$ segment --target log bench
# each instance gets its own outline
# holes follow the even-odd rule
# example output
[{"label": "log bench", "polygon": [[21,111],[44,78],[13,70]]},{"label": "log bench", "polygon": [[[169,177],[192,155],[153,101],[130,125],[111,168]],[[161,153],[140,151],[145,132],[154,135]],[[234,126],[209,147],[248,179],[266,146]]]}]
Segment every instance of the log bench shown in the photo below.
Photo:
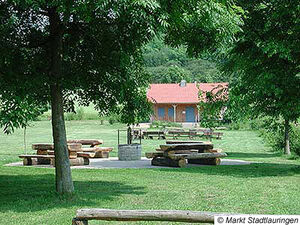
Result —
[{"label": "log bench", "polygon": [[208,139],[214,138],[219,139],[221,139],[223,135],[223,134],[222,132],[218,132],[204,131],[203,133],[203,137],[204,136]]},{"label": "log bench", "polygon": [[[53,155],[19,155],[19,158],[23,158],[23,164],[24,166],[39,165],[47,165],[52,164],[50,165],[55,166],[55,156]],[[89,165],[89,159],[85,157],[76,157],[78,158],[73,158],[69,159],[70,163],[70,166],[78,166]]]},{"label": "log bench", "polygon": [[122,210],[100,209],[81,209],[76,211],[76,217],[72,219],[72,225],[88,225],[88,220],[95,220],[118,221],[132,221],[130,222],[139,221],[167,221],[172,222],[195,223],[209,223],[214,224],[214,216],[225,216],[225,214],[206,212],[195,211],[173,210]]},{"label": "log bench", "polygon": [[144,131],[143,133],[143,137],[147,139],[154,139],[152,138],[157,137],[159,139],[166,139],[165,133],[162,131]]},{"label": "log bench", "polygon": [[18,155],[20,156],[18,157],[23,159],[23,164],[24,166],[37,165],[47,165],[51,164],[51,159],[53,159],[56,157],[53,155]]},{"label": "log bench", "polygon": [[82,156],[82,153],[88,154],[89,152],[89,158],[109,158],[109,154],[113,149],[113,147],[93,147],[89,148],[82,148],[80,153]]}]

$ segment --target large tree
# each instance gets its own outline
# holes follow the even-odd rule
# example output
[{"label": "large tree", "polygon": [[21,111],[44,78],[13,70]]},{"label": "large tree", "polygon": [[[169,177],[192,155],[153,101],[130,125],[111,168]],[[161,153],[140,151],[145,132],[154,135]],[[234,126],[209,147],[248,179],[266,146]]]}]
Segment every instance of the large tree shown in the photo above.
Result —
[{"label": "large tree", "polygon": [[290,122],[298,119],[300,115],[300,81],[299,77],[300,69],[300,26],[300,7],[299,3],[292,0],[272,0],[268,1],[260,0],[256,1],[248,0],[244,0],[237,3],[244,9],[242,32],[239,33],[237,41],[234,46],[228,54],[228,60],[225,64],[224,68],[226,72],[233,73],[238,76],[231,92],[232,98],[238,106],[237,111],[244,109],[255,116],[266,115],[274,118],[283,117],[285,122],[285,153],[290,155],[289,138]]},{"label": "large tree", "polygon": [[[105,112],[117,110],[121,111],[123,121],[127,123],[135,123],[139,118],[147,116],[149,105],[146,101],[145,95],[147,80],[141,66],[141,47],[159,32],[165,32],[167,41],[174,45],[187,44],[193,52],[198,53],[205,50],[209,50],[231,40],[232,35],[237,29],[237,20],[230,3],[223,4],[222,1],[184,1],[114,0],[98,1],[94,0],[80,1],[38,1],[26,0],[22,1],[8,0],[0,2],[0,67],[1,125],[8,129],[21,126],[25,126],[28,120],[44,110],[45,106],[51,105],[53,138],[55,148],[56,190],[60,193],[72,193],[74,189],[71,174],[66,141],[66,133],[63,112],[68,109],[72,109],[75,101],[84,105],[92,102],[100,112]],[[23,108],[27,111],[31,106],[36,110],[23,115]],[[6,108],[5,103],[11,104]]]}]

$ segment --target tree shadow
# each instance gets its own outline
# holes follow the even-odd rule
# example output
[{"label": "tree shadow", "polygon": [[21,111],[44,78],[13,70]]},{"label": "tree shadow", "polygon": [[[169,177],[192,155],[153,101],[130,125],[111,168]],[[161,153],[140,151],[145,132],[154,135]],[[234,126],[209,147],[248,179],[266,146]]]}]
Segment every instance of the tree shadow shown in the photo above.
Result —
[{"label": "tree shadow", "polygon": [[10,211],[21,212],[31,212],[56,208],[83,207],[96,206],[105,208],[105,204],[109,201],[111,201],[120,196],[127,194],[141,195],[145,194],[144,187],[132,186],[121,182],[107,181],[95,181],[91,180],[81,181],[74,181],[75,195],[70,199],[61,199],[55,191],[55,176],[52,174],[45,174],[43,175],[0,175],[0,212]]},{"label": "tree shadow", "polygon": [[274,153],[274,152],[267,154],[269,153],[251,153],[235,152],[227,152],[225,153],[229,156],[227,157],[236,158],[243,158],[241,159],[250,158],[271,158],[280,156],[280,153]]},{"label": "tree shadow", "polygon": [[284,177],[293,176],[300,173],[300,165],[290,164],[263,163],[254,163],[247,165],[231,165],[209,166],[204,166],[185,168],[167,169],[169,168],[159,168],[155,169],[164,172],[188,173],[194,173],[203,174],[222,177],[223,176],[242,178],[248,178],[271,177]]}]

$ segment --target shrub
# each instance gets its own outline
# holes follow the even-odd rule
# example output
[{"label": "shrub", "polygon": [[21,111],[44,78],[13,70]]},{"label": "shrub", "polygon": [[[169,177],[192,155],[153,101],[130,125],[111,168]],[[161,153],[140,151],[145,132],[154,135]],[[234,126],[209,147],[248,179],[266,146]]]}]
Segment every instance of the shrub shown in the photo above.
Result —
[{"label": "shrub", "polygon": [[295,153],[296,155],[300,156],[300,126],[298,125],[299,126],[295,125],[292,125],[291,134],[290,136],[291,140],[291,151]]},{"label": "shrub", "polygon": [[121,116],[115,113],[111,113],[108,118],[109,124],[113,125],[112,124],[122,121],[121,120]]},{"label": "shrub", "polygon": [[[281,121],[271,122],[269,121],[264,124],[265,128],[261,129],[260,132],[261,135],[272,149],[275,151],[281,152],[282,153],[285,147],[284,135],[284,131],[283,122]],[[299,125],[291,124],[290,135],[290,146],[291,152],[299,156],[300,156],[300,129]]]}]

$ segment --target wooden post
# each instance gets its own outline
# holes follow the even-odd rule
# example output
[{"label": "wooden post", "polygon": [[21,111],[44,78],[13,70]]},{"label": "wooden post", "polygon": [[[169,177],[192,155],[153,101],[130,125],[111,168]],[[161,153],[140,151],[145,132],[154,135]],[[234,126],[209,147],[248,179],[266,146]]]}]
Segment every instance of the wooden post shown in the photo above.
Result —
[{"label": "wooden post", "polygon": [[127,143],[128,145],[132,144],[132,130],[130,126],[128,126],[127,133]]},{"label": "wooden post", "polygon": [[118,145],[120,144],[120,140],[119,142],[120,136],[120,130],[118,128]]},{"label": "wooden post", "polygon": [[290,136],[289,138],[290,127],[289,120],[287,119],[285,119],[285,129],[284,134],[285,132],[285,151],[284,153],[288,155],[291,155],[290,146]]},{"label": "wooden post", "polygon": [[176,109],[177,105],[172,105],[174,109],[174,122],[176,122]]}]

